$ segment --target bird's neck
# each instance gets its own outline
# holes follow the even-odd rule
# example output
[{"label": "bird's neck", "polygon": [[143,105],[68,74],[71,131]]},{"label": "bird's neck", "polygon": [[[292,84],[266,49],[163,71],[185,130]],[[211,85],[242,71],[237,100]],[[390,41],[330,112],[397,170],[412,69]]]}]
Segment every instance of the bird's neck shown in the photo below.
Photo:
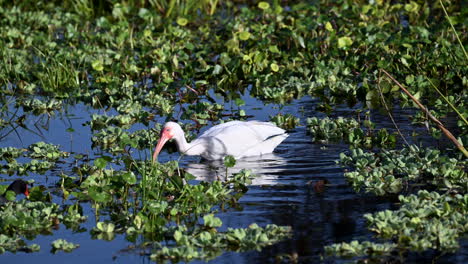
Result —
[{"label": "bird's neck", "polygon": [[179,152],[183,153],[186,155],[200,155],[204,150],[204,145],[200,144],[199,140],[195,140],[190,143],[187,142],[184,135],[174,138],[176,142]]}]

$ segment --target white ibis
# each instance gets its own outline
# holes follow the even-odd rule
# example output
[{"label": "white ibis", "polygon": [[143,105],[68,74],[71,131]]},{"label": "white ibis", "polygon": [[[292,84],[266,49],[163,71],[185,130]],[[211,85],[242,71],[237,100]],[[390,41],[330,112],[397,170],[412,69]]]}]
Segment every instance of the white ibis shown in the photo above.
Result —
[{"label": "white ibis", "polygon": [[208,160],[218,160],[228,155],[238,158],[252,156],[256,156],[272,152],[281,142],[289,136],[284,130],[269,122],[251,121],[230,121],[213,127],[204,132],[201,136],[189,143],[186,141],[184,132],[178,123],[170,122],[165,124],[161,132],[160,138],[154,151],[153,157],[153,161],[156,161],[161,149],[168,140],[174,139],[180,152],[186,155],[199,155]]}]

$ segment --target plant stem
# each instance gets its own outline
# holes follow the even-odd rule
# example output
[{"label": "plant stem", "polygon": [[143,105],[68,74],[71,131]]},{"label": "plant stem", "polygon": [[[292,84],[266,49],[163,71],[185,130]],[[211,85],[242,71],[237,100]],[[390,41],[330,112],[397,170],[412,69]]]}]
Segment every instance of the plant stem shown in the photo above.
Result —
[{"label": "plant stem", "polygon": [[456,146],[468,159],[468,152],[458,140],[454,137],[452,133],[443,126],[443,124],[428,111],[427,108],[422,105],[417,98],[416,98],[406,89],[391,75],[386,71],[383,69],[380,70],[385,73],[392,81],[396,83],[399,88],[404,92],[418,105],[420,109],[424,111],[426,114],[439,128]]},{"label": "plant stem", "polygon": [[378,87],[379,92],[383,105],[387,112],[391,120],[397,131],[397,132],[409,148],[410,145],[400,130],[389,109],[385,101],[385,97],[384,99],[383,93],[380,86],[380,72],[379,74],[379,79],[377,87]]},{"label": "plant stem", "polygon": [[451,26],[454,33],[455,34],[458,41],[462,49],[467,60],[468,60],[468,55],[460,39],[458,34],[453,25],[448,14],[442,1],[443,0],[439,0],[440,3],[447,19],[450,25]]},{"label": "plant stem", "polygon": [[445,101],[457,114],[465,123],[467,126],[468,124],[468,122],[464,117],[458,110],[440,91],[430,79],[426,75],[426,78],[432,86],[442,97]]},{"label": "plant stem", "polygon": [[[465,123],[467,125],[468,125],[468,121],[466,119],[458,110],[447,98],[436,86],[431,80],[429,77],[425,76],[426,80],[427,79],[431,85],[439,94],[444,100],[457,114]],[[421,72],[423,71],[421,66],[416,62],[416,64],[418,68]],[[406,67],[410,70],[412,69],[410,67]]]}]

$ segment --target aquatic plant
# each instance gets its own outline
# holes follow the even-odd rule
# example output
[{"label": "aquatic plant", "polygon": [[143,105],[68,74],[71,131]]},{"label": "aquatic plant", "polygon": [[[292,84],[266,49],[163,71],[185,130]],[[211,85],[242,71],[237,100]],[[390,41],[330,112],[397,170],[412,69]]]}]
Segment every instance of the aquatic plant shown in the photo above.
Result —
[{"label": "aquatic plant", "polygon": [[291,130],[298,126],[300,122],[298,117],[293,116],[295,115],[289,114],[278,114],[274,116],[270,116],[270,121],[274,123],[278,126],[282,128],[287,130]]},{"label": "aquatic plant", "polygon": [[67,241],[63,239],[56,239],[58,240],[54,240],[51,244],[52,248],[52,252],[55,253],[60,250],[66,252],[70,252],[79,247],[79,244],[75,244]]},{"label": "aquatic plant", "polygon": [[[69,153],[64,152],[59,150],[59,146],[54,145],[41,142],[31,144],[27,149],[21,149],[9,147],[4,148],[0,148],[0,161],[4,160],[7,163],[0,163],[0,171],[2,174],[13,175],[26,175],[30,172],[36,172],[42,174],[56,166],[56,162],[61,158],[69,157]],[[21,157],[25,157],[31,159],[31,162],[21,163],[17,162],[17,158]]]},{"label": "aquatic plant", "polygon": [[264,229],[255,224],[250,225],[247,229],[237,228],[236,229],[230,228],[224,232],[220,232],[216,229],[223,225],[220,219],[210,214],[203,217],[204,224],[194,230],[190,230],[185,226],[179,226],[173,231],[173,235],[176,245],[174,246],[164,246],[160,244],[155,244],[150,257],[152,260],[159,261],[169,259],[177,261],[189,261],[199,259],[210,260],[222,254],[225,250],[242,251],[250,250],[254,249],[258,250],[266,245],[270,245],[287,237],[290,235],[290,228],[273,225],[267,225]]},{"label": "aquatic plant", "polygon": [[462,161],[442,155],[439,150],[427,148],[421,148],[413,145],[408,148],[404,148],[400,150],[383,150],[379,153],[365,152],[360,148],[351,150],[349,155],[342,153],[340,155],[340,163],[344,166],[349,166],[356,169],[355,171],[347,172],[344,175],[353,188],[357,191],[363,190],[378,195],[383,195],[393,193],[398,193],[413,186],[423,185],[427,187],[432,186],[436,186],[442,191],[446,191],[464,193],[468,191],[468,179],[466,171],[466,162]]},{"label": "aquatic plant", "polygon": [[36,252],[40,250],[40,246],[36,244],[27,245],[24,240],[20,238],[21,237],[17,235],[9,236],[2,234],[0,234],[0,253],[2,254],[6,252],[7,251],[12,252],[16,252],[21,251],[30,253],[31,252]]},{"label": "aquatic plant", "polygon": [[320,119],[316,117],[306,119],[308,131],[314,142],[339,142],[343,141],[353,147],[361,147],[372,148],[376,147],[383,148],[391,148],[395,146],[396,140],[396,133],[389,134],[386,128],[375,130],[375,124],[369,120],[364,120],[361,124],[353,118],[347,118],[339,117],[336,119],[332,119],[328,118]]},{"label": "aquatic plant", "polygon": [[334,244],[325,248],[328,255],[335,255],[345,257],[356,257],[354,256],[372,257],[386,255],[388,256],[396,252],[400,253],[411,251],[419,252],[431,249],[441,252],[453,252],[459,248],[458,239],[467,231],[466,227],[468,222],[466,217],[468,205],[468,195],[431,192],[422,189],[419,193],[406,196],[400,195],[399,198],[401,205],[399,209],[393,211],[387,210],[365,215],[370,230],[374,232],[376,236],[382,239],[393,241],[393,243],[386,243],[382,244],[366,241],[362,242],[354,241],[350,243],[344,243]]}]

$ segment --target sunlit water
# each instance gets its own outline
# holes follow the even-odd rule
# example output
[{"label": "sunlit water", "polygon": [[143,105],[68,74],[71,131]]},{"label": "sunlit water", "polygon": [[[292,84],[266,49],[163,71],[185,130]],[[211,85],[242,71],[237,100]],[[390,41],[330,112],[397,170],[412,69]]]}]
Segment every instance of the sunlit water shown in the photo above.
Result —
[{"label": "sunlit water", "polygon": [[[238,160],[235,167],[229,169],[227,173],[234,173],[241,169],[251,169],[256,175],[248,191],[240,200],[241,210],[230,210],[216,214],[223,220],[223,228],[232,227],[246,227],[254,222],[262,226],[268,224],[287,225],[293,227],[293,237],[282,242],[265,248],[260,252],[254,251],[240,253],[228,252],[212,261],[216,263],[262,263],[275,261],[275,256],[283,254],[298,254],[300,262],[309,263],[319,262],[324,246],[336,242],[372,239],[372,234],[366,228],[363,214],[388,209],[396,208],[395,197],[381,198],[369,195],[357,194],[347,185],[343,175],[344,169],[338,166],[335,161],[339,159],[339,153],[348,151],[348,146],[339,144],[312,144],[303,125],[289,132],[290,136],[276,149],[276,153],[260,157]],[[92,240],[89,231],[96,224],[90,205],[84,204],[88,221],[82,225],[87,231],[80,233],[75,233],[62,227],[49,236],[39,236],[28,243],[38,243],[41,247],[41,251],[33,254],[19,253],[6,253],[0,256],[1,263],[150,263],[147,256],[140,256],[137,251],[129,250],[132,244],[119,235],[112,241]],[[66,113],[57,114],[48,121],[40,118],[31,118],[27,127],[36,128],[35,133],[19,130],[20,138],[14,132],[0,142],[0,147],[8,146],[23,147],[38,141],[59,144],[64,151],[87,154],[92,157],[97,150],[91,149],[91,132],[89,126],[82,126],[89,118],[90,114],[97,111],[82,105],[68,106]],[[325,115],[313,111],[316,101],[306,97],[280,109],[274,105],[265,105],[245,95],[246,104],[243,108],[257,120],[268,120],[270,116],[279,112],[290,113],[301,117],[301,122],[304,126],[306,117]],[[182,166],[200,180],[214,180],[220,175],[225,175],[225,170],[220,163],[202,161],[196,157],[183,157],[180,161]],[[394,116],[404,134],[412,141],[410,135],[416,127],[409,125],[409,118],[414,112],[404,109],[395,109]],[[79,243],[81,247],[70,253],[59,252],[55,255],[49,252],[51,242],[60,237],[74,243]],[[61,170],[67,170],[67,163],[44,176],[31,174],[27,179],[33,179],[37,182],[53,188],[59,179],[58,174]],[[466,263],[468,260],[466,239],[463,239],[461,250],[455,255],[445,256],[438,260],[441,263]],[[372,119],[380,127],[395,128],[387,116],[376,111],[372,113]],[[343,106],[336,111],[333,116],[351,116],[354,109]],[[160,157],[161,162],[180,159],[178,154],[168,154],[164,152]],[[327,180],[328,184],[323,188],[313,188],[319,180]],[[432,142],[428,136],[422,138],[423,143]],[[424,134],[424,128],[419,128],[416,132]],[[65,132],[69,128],[73,128],[75,132]],[[6,176],[2,177],[11,180]]]}]

